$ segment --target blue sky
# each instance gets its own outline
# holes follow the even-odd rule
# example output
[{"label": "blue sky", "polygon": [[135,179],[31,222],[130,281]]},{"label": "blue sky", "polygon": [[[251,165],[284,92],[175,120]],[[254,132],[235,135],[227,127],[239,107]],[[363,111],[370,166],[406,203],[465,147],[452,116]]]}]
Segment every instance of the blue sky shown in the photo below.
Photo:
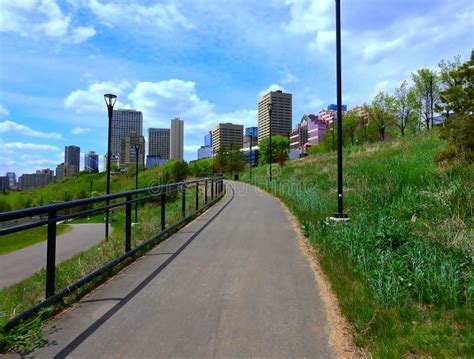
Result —
[{"label": "blue sky", "polygon": [[[110,91],[118,95],[118,108],[134,108],[144,112],[144,127],[169,127],[169,120],[179,115],[185,122],[185,159],[193,160],[206,132],[219,122],[234,122],[249,126],[256,125],[256,107],[259,94],[280,85],[284,91],[293,93],[293,124],[305,113],[313,113],[335,101],[334,0],[221,0],[171,0],[167,1],[107,0],[0,0],[0,175],[9,170],[21,174],[48,167],[53,168],[63,160],[65,145],[74,144],[80,146],[83,153],[93,149],[102,155],[106,152],[107,117],[102,95]],[[390,92],[419,67],[436,68],[439,60],[461,55],[463,61],[467,60],[474,43],[474,5],[469,0],[404,0],[388,1],[360,0],[356,1],[342,0],[343,50],[343,101],[350,107],[370,101],[378,90]]]}]

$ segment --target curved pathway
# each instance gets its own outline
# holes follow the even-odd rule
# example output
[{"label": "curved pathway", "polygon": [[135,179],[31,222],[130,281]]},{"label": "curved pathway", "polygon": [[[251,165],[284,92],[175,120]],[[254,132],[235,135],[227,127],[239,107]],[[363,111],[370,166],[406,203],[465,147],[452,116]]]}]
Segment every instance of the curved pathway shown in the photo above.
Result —
[{"label": "curved pathway", "polygon": [[[0,256],[0,289],[11,285],[31,276],[46,266],[46,240],[44,241]],[[105,224],[70,224],[71,230],[57,237],[56,246],[56,264],[64,261],[76,255],[102,241],[105,237]]]},{"label": "curved pathway", "polygon": [[85,298],[72,309],[50,321],[43,330],[50,343],[29,355],[36,358],[64,357],[83,358],[232,358],[236,357],[295,358],[327,358],[336,356],[329,348],[326,315],[311,268],[299,250],[295,233],[289,220],[276,199],[266,194],[257,193],[254,187],[240,183],[229,182],[226,197],[194,221],[121,272],[117,276]]}]

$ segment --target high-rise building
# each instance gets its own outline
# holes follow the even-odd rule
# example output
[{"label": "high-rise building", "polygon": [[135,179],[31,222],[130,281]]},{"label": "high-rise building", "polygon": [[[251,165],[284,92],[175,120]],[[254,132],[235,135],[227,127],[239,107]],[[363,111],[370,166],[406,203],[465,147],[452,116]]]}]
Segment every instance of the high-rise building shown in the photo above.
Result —
[{"label": "high-rise building", "polygon": [[170,159],[170,129],[162,128],[148,128],[148,156],[157,157],[164,159]]},{"label": "high-rise building", "polygon": [[201,146],[198,150],[198,160],[212,157],[213,152],[212,151],[212,147],[206,146]]},{"label": "high-rise building", "polygon": [[57,181],[61,181],[66,178],[71,177],[77,174],[78,172],[78,167],[75,165],[70,165],[63,163],[60,164],[56,166],[56,179]]},{"label": "high-rise building", "polygon": [[35,173],[33,174],[24,174],[20,176],[19,183],[20,188],[23,190],[30,188],[38,187],[42,187],[48,184],[49,184],[50,180],[49,179],[50,177],[48,173]]},{"label": "high-rise building", "polygon": [[9,180],[10,179],[6,176],[0,176],[0,190],[5,190],[10,189]]},{"label": "high-rise building", "polygon": [[72,165],[77,167],[76,173],[79,172],[80,164],[80,147],[72,145],[68,146],[65,146],[65,153],[64,164],[68,165]]},{"label": "high-rise building", "polygon": [[[112,155],[111,158],[110,162],[111,166],[111,169],[114,170],[118,169],[120,164],[119,159],[119,155]],[[103,166],[105,172],[107,169],[107,154],[103,156]]]},{"label": "high-rise building", "polygon": [[146,158],[146,167],[147,169],[151,168],[155,166],[161,166],[169,162],[169,159],[164,159],[157,156],[153,156],[147,155]]},{"label": "high-rise building", "polygon": [[275,91],[271,91],[261,97],[258,102],[258,135],[260,140],[270,135],[270,118],[268,106],[271,102],[272,105],[272,135],[278,135],[289,136],[292,129],[292,95],[288,93],[284,93],[280,90]]},{"label": "high-rise building", "polygon": [[213,128],[212,133],[212,140],[213,144],[212,148],[215,155],[218,153],[220,149],[227,148],[231,148],[238,149],[242,148],[243,142],[243,125],[239,125],[230,123],[222,123]]},{"label": "high-rise building", "polygon": [[204,140],[204,146],[207,147],[212,147],[212,131],[210,131],[205,135]]},{"label": "high-rise building", "polygon": [[138,165],[143,167],[145,164],[145,141],[143,136],[133,135],[127,135],[122,138],[121,150],[120,155],[120,167],[126,167],[131,164],[134,165],[137,161],[137,157],[136,146],[138,146]]},{"label": "high-rise building", "polygon": [[54,171],[48,168],[40,170],[38,170],[36,172],[36,174],[46,174],[47,176],[47,182],[49,183],[53,181],[54,181],[55,177]]},{"label": "high-rise building", "polygon": [[258,127],[246,127],[245,130],[245,136],[252,136],[250,137],[258,138]]},{"label": "high-rise building", "polygon": [[184,121],[180,120],[179,118],[171,119],[170,140],[170,160],[176,160],[181,161],[183,160],[184,144]]},{"label": "high-rise building", "polygon": [[84,161],[84,170],[90,173],[93,172],[98,172],[99,168],[99,158],[98,154],[94,151],[90,151],[85,154]]},{"label": "high-rise building", "polygon": [[8,172],[6,173],[6,177],[8,177],[9,181],[9,188],[12,189],[16,189],[17,185],[17,177],[15,172]]},{"label": "high-rise building", "polygon": [[112,121],[111,126],[111,154],[117,157],[120,156],[121,147],[122,143],[122,139],[127,135],[132,135],[143,136],[143,117],[142,112],[134,110],[119,109],[113,111]]}]

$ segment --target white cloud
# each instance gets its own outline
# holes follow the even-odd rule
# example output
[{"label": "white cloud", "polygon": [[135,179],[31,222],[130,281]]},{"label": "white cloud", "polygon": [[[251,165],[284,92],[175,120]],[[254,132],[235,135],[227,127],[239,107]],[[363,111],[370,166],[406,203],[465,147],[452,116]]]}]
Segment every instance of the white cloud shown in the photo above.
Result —
[{"label": "white cloud", "polygon": [[19,124],[15,122],[7,120],[8,121],[0,122],[0,133],[18,133],[27,136],[37,137],[41,138],[52,139],[62,139],[62,134],[54,132],[47,133],[34,130],[27,126]]},{"label": "white cloud", "polygon": [[38,35],[43,35],[50,38],[56,38],[66,42],[70,42],[76,44],[82,42],[95,35],[95,29],[89,26],[87,27],[81,26],[75,27],[71,25],[72,21],[72,15],[63,12],[57,1],[53,0],[25,0],[17,1],[0,1],[0,32],[14,32],[26,37],[34,37]]},{"label": "white cloud", "polygon": [[291,19],[289,23],[283,25],[285,29],[291,32],[301,34],[312,33],[324,30],[331,26],[333,19],[331,11],[333,8],[333,1],[323,0],[286,0],[285,4],[290,6]]},{"label": "white cloud", "polygon": [[60,148],[56,146],[40,144],[27,143],[19,142],[14,142],[12,143],[1,143],[0,145],[0,149],[3,151],[21,150],[36,151],[60,151]]},{"label": "white cloud", "polygon": [[126,80],[119,83],[109,82],[97,82],[90,84],[86,90],[74,90],[68,95],[64,101],[64,104],[67,109],[75,109],[76,113],[91,112],[101,113],[106,111],[106,107],[103,96],[107,93],[113,93],[118,96],[115,108],[130,108],[119,100],[124,97],[125,91],[129,89],[131,85]]},{"label": "white cloud", "polygon": [[287,72],[281,81],[284,84],[289,84],[294,83],[298,81],[298,79],[294,74]]},{"label": "white cloud", "polygon": [[139,24],[140,28],[145,25],[161,29],[171,30],[175,27],[179,27],[187,29],[193,28],[193,24],[180,12],[175,3],[171,2],[167,4],[156,3],[150,6],[143,5],[133,1],[125,3],[103,3],[97,0],[87,0],[84,5],[100,19],[104,24],[110,26],[127,23]]},{"label": "white cloud", "polygon": [[86,128],[76,127],[71,130],[71,133],[77,135],[87,133],[91,131],[91,129],[90,128]]},{"label": "white cloud", "polygon": [[9,114],[8,110],[2,105],[0,103],[0,116],[8,116]]},{"label": "white cloud", "polygon": [[258,93],[258,97],[260,97],[266,94],[271,91],[275,91],[279,90],[283,91],[283,87],[281,85],[277,84],[272,84],[267,87],[267,88],[262,90]]}]

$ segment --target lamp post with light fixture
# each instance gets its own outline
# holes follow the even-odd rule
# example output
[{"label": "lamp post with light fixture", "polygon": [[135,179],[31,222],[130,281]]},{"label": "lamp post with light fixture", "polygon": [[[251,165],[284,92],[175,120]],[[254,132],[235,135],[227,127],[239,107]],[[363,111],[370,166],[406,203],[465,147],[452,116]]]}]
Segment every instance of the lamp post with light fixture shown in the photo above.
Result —
[{"label": "lamp post with light fixture", "polygon": [[[112,94],[104,94],[104,100],[106,104],[108,112],[108,139],[107,160],[106,183],[106,195],[110,194],[110,183],[111,161],[111,126],[112,122],[113,110],[117,97],[116,95]],[[109,230],[109,210],[107,207],[106,214],[106,219],[105,236],[108,240]],[[110,205],[109,204],[109,200],[106,201],[106,206]]]}]

